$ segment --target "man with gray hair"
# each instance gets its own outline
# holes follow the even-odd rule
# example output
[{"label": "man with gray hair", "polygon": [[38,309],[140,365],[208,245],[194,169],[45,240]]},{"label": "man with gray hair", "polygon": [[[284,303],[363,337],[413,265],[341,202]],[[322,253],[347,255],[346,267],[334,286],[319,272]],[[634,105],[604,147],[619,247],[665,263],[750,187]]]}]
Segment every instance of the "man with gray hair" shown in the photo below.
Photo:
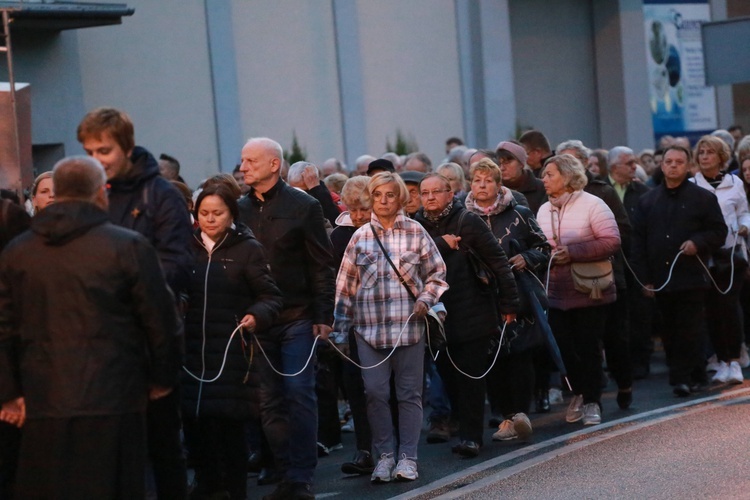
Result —
[{"label": "man with gray hair", "polygon": [[317,200],[321,205],[325,218],[328,220],[332,227],[336,227],[336,219],[341,213],[336,204],[331,193],[320,178],[319,168],[312,163],[304,161],[299,161],[290,166],[287,176],[287,180],[288,184],[305,192]]},{"label": "man with gray hair", "polygon": [[370,163],[376,159],[374,156],[369,155],[365,154],[358,157],[355,162],[355,169],[352,173],[352,176],[357,175],[366,175],[366,173]]},{"label": "man with gray hair", "polygon": [[428,173],[432,171],[432,165],[431,161],[428,156],[424,153],[420,152],[416,152],[409,155],[404,163],[404,171],[416,171],[424,173]]},{"label": "man with gray hair", "polygon": [[265,249],[273,278],[284,296],[284,308],[274,325],[256,336],[274,365],[287,373],[300,373],[293,377],[280,377],[262,355],[257,358],[261,379],[260,398],[262,426],[284,480],[268,499],[313,498],[312,485],[317,459],[317,429],[318,415],[315,388],[314,362],[306,364],[317,336],[326,341],[331,330],[335,289],[334,283],[332,246],[325,229],[325,221],[320,203],[308,194],[291,187],[281,179],[279,173],[284,153],[278,142],[268,138],[252,138],[243,147],[241,169],[251,190],[239,203],[241,221],[250,227]]},{"label": "man with gray hair", "polygon": [[10,243],[0,257],[0,419],[24,428],[16,487],[17,498],[144,498],[146,443],[145,414],[147,401],[160,399],[170,394],[178,378],[181,361],[181,326],[172,294],[164,278],[156,251],[142,235],[109,222],[105,171],[97,159],[74,156],[57,162],[53,175],[57,201],[33,219],[31,229]]}]

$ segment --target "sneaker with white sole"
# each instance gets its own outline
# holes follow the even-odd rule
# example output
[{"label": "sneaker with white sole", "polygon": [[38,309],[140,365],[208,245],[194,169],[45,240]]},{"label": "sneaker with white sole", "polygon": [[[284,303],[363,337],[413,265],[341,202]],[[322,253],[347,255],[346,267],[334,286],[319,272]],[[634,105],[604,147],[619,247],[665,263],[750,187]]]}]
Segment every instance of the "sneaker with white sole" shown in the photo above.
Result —
[{"label": "sneaker with white sole", "polygon": [[708,358],[706,367],[706,371],[710,372],[711,371],[715,372],[718,371],[718,370],[721,365],[717,358],[715,354]]},{"label": "sneaker with white sole", "polygon": [[718,383],[726,383],[727,381],[729,367],[726,362],[722,361],[718,363],[718,366],[716,372],[712,377],[712,381]]},{"label": "sneaker with white sole", "polygon": [[418,479],[417,464],[413,459],[408,459],[404,453],[393,471],[393,480],[412,481]]},{"label": "sneaker with white sole", "polygon": [[744,378],[740,364],[736,361],[731,361],[728,367],[727,372],[727,376],[726,381],[731,384],[743,384]]},{"label": "sneaker with white sole", "polygon": [[528,417],[525,413],[519,412],[514,415],[512,419],[514,429],[519,439],[523,440],[527,440],[531,435],[533,431],[530,421]]},{"label": "sneaker with white sole", "polygon": [[750,356],[748,353],[748,349],[746,344],[742,342],[741,347],[741,351],[739,360],[739,364],[741,368],[746,368],[750,367]]},{"label": "sneaker with white sole", "polygon": [[566,415],[566,421],[569,423],[573,423],[578,421],[583,418],[583,395],[574,395],[568,407]]},{"label": "sneaker with white sole", "polygon": [[392,481],[393,477],[393,472],[395,465],[395,461],[392,454],[382,454],[375,468],[372,473],[371,478],[371,483],[383,483]]},{"label": "sneaker with white sole", "polygon": [[596,425],[601,423],[601,411],[599,405],[596,403],[588,403],[583,406],[583,417],[582,417],[584,425]]},{"label": "sneaker with white sole", "polygon": [[492,441],[503,441],[512,440],[518,438],[518,434],[515,430],[513,421],[508,419],[502,421],[497,430],[492,436]]}]

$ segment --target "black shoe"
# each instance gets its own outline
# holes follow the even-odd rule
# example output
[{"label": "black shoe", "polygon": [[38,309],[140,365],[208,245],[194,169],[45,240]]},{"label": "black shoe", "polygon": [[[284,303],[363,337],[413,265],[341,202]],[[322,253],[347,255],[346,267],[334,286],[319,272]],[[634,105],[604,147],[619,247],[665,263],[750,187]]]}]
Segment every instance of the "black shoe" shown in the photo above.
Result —
[{"label": "black shoe", "polygon": [[451,437],[451,434],[448,422],[444,420],[436,420],[431,423],[426,439],[428,444],[444,443],[449,441]]},{"label": "black shoe", "polygon": [[546,413],[551,411],[548,393],[543,393],[538,399],[536,403],[536,413]]},{"label": "black shoe", "polygon": [[616,398],[619,408],[624,410],[629,408],[632,403],[632,389],[625,390],[619,390]]},{"label": "black shoe", "polygon": [[257,485],[262,486],[274,484],[281,482],[282,478],[282,475],[272,468],[268,468],[264,467],[261,470],[257,478]]},{"label": "black shoe", "polygon": [[285,481],[280,484],[277,487],[271,494],[262,497],[263,500],[286,500],[292,498],[291,493],[293,484]]},{"label": "black shoe", "polygon": [[251,453],[248,458],[247,465],[247,472],[258,473],[261,471],[263,458],[261,453],[256,451]]},{"label": "black shoe", "polygon": [[493,416],[489,419],[488,424],[489,428],[496,429],[497,429],[504,419],[500,417],[494,416]]},{"label": "black shoe", "polygon": [[370,452],[363,450],[358,450],[353,457],[352,461],[342,464],[341,471],[345,474],[367,475],[372,473],[375,465]]},{"label": "black shoe", "polygon": [[452,452],[468,458],[473,458],[478,456],[480,449],[480,445],[473,441],[465,440],[452,447]]},{"label": "black shoe", "polygon": [[692,382],[689,387],[691,393],[696,393],[703,392],[708,389],[709,385],[708,386],[708,382]]},{"label": "black shoe", "polygon": [[297,500],[314,500],[315,496],[312,490],[312,486],[310,484],[299,482],[290,483],[290,486],[286,493],[288,494],[284,499]]},{"label": "black shoe", "polygon": [[678,397],[686,397],[690,395],[691,391],[687,384],[676,384],[673,390],[673,393]]}]

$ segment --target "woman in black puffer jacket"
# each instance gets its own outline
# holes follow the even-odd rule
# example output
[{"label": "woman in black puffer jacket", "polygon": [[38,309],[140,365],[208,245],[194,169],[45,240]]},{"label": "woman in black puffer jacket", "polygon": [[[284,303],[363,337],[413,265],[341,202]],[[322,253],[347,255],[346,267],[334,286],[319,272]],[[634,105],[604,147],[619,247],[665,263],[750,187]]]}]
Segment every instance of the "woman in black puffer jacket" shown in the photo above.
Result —
[{"label": "woman in black puffer jacket", "polygon": [[[217,184],[206,187],[197,198],[195,212],[200,227],[194,235],[194,261],[188,310],[186,318],[186,352],[183,406],[184,419],[190,428],[191,451],[194,455],[197,487],[193,494],[197,499],[227,490],[232,498],[246,498],[246,467],[247,453],[244,429],[246,421],[251,417],[255,388],[249,385],[251,354],[250,339],[246,332],[257,332],[271,325],[281,310],[282,297],[270,274],[262,246],[247,227],[237,221],[239,211],[234,193],[224,185]],[[229,340],[232,333],[239,325],[244,326]]]}]

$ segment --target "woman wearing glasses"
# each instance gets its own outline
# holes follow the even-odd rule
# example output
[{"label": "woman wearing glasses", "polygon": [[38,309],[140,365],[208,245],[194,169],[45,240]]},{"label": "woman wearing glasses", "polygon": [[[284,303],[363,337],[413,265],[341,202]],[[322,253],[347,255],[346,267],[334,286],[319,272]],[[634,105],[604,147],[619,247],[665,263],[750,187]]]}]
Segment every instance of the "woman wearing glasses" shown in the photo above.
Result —
[{"label": "woman wearing glasses", "polygon": [[[423,418],[422,403],[423,360],[425,349],[423,317],[447,289],[445,265],[433,241],[420,224],[406,217],[402,209],[409,196],[405,184],[395,173],[381,172],[372,177],[367,188],[372,204],[371,220],[355,232],[345,251],[337,279],[334,337],[338,343],[347,343],[350,326],[356,333],[356,341],[361,365],[378,367],[362,371],[367,401],[367,413],[372,433],[372,449],[379,460],[371,476],[371,482],[388,482],[392,480],[413,480],[417,478],[417,447]],[[399,446],[395,448],[389,399],[391,371],[394,373],[399,417]],[[411,299],[410,292],[416,296],[416,302]]]}]

